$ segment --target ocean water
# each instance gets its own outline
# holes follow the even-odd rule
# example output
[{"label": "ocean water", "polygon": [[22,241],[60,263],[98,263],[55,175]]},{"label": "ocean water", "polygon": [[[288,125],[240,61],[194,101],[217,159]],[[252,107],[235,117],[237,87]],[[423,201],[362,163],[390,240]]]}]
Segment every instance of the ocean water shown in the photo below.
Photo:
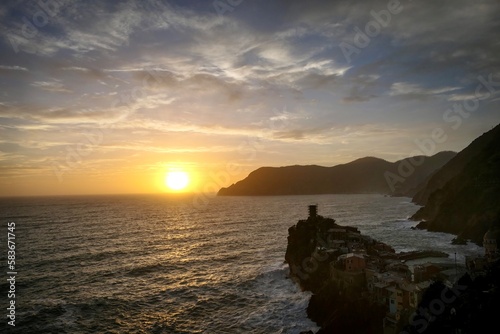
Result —
[{"label": "ocean water", "polygon": [[[2,275],[0,287],[3,315],[0,327],[2,333],[291,333],[319,328],[305,316],[309,294],[301,291],[287,276],[288,270],[284,262],[289,227],[307,216],[307,205],[318,204],[319,214],[336,219],[338,224],[356,226],[363,232],[400,250],[434,249],[442,250],[462,261],[465,255],[481,253],[483,249],[472,244],[456,246],[450,244],[453,235],[410,230],[416,223],[406,219],[418,209],[408,198],[394,198],[377,195],[339,195],[252,197],[213,197],[203,205],[191,195],[124,195],[120,196],[85,196],[0,199],[0,208],[2,224],[1,251]],[[16,328],[7,325],[8,290],[7,275],[7,222],[16,222]]]}]

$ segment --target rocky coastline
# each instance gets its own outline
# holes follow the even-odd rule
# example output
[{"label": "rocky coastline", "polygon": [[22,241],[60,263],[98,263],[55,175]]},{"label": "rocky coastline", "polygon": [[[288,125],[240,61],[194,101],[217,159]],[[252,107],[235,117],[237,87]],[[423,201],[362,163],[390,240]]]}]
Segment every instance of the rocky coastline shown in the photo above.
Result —
[{"label": "rocky coastline", "polygon": [[412,198],[413,202],[423,206],[410,218],[420,223],[415,227],[430,231],[450,233],[457,235],[458,241],[470,240],[476,244],[481,246],[484,234],[490,229],[498,228],[500,223],[500,177],[499,173],[500,167],[500,124],[474,140],[473,142],[451,159],[441,168],[429,177]]},{"label": "rocky coastline", "polygon": [[315,334],[334,333],[398,333],[408,325],[408,314],[417,309],[429,287],[436,282],[456,282],[456,277],[450,277],[448,268],[430,263],[414,267],[412,272],[404,261],[420,258],[437,257],[449,257],[445,253],[433,251],[422,251],[398,253],[390,246],[360,233],[356,227],[336,225],[335,220],[317,215],[317,207],[312,204],[309,208],[309,217],[305,220],[299,220],[297,224],[289,228],[288,242],[285,258],[290,270],[290,276],[303,290],[313,292],[307,310],[308,317],[319,325],[321,329]]}]

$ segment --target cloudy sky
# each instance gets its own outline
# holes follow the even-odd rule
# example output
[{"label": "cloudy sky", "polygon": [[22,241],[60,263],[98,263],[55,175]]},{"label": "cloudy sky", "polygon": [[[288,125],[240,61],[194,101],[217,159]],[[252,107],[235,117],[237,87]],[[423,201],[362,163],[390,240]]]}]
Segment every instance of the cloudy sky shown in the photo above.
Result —
[{"label": "cloudy sky", "polygon": [[0,4],[0,195],[104,193],[136,193],[164,191],[163,180],[166,170],[184,169],[191,174],[193,190],[207,191],[236,182],[258,167],[300,164],[336,165],[366,156],[375,156],[391,161],[418,154],[430,155],[445,150],[460,151],[474,139],[500,122],[500,5],[497,0],[471,1],[460,0],[440,1],[408,0],[361,1],[277,0],[168,0],[118,1],[12,0]]}]

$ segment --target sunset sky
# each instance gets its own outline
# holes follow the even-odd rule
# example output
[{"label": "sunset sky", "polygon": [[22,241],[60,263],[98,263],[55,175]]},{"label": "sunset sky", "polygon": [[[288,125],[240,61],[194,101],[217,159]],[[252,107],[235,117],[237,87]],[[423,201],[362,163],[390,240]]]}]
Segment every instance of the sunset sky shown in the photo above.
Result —
[{"label": "sunset sky", "polygon": [[[402,1],[237,0],[195,1],[189,0],[113,1],[13,0],[0,3],[0,196],[21,195],[167,192],[164,179],[167,171],[185,171],[190,177],[189,191],[211,192],[240,180],[257,167],[312,164],[331,166],[366,156],[374,156],[393,161],[416,154],[432,154],[445,150],[461,151],[474,139],[500,122],[500,4],[498,0]],[[430,142],[436,129],[442,133],[439,141]]]}]

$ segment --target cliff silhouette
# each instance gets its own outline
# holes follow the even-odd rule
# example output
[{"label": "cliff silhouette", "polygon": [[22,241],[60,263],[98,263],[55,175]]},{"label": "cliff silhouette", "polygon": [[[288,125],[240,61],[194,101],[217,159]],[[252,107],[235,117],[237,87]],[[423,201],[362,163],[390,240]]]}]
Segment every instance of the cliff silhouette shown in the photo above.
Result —
[{"label": "cliff silhouette", "polygon": [[[436,154],[430,157],[418,156],[392,162],[373,157],[366,157],[344,164],[328,167],[314,165],[302,166],[298,165],[282,167],[262,167],[252,172],[244,179],[228,187],[219,190],[218,196],[253,196],[286,195],[333,194],[347,194],[372,193],[396,195],[413,196],[418,189],[418,185],[427,179],[430,175],[443,166],[457,154],[455,152],[445,151]],[[399,175],[402,164],[410,165],[417,160],[423,161],[422,165],[417,166],[413,172],[392,188],[387,179],[387,174]]]},{"label": "cliff silhouette", "polygon": [[462,239],[469,239],[481,245],[484,234],[488,229],[500,226],[500,124],[496,127],[480,136],[443,166],[440,170],[433,174],[422,188],[413,198],[414,202],[423,206],[413,215],[412,220],[424,220],[417,227],[431,230],[456,234]]}]

